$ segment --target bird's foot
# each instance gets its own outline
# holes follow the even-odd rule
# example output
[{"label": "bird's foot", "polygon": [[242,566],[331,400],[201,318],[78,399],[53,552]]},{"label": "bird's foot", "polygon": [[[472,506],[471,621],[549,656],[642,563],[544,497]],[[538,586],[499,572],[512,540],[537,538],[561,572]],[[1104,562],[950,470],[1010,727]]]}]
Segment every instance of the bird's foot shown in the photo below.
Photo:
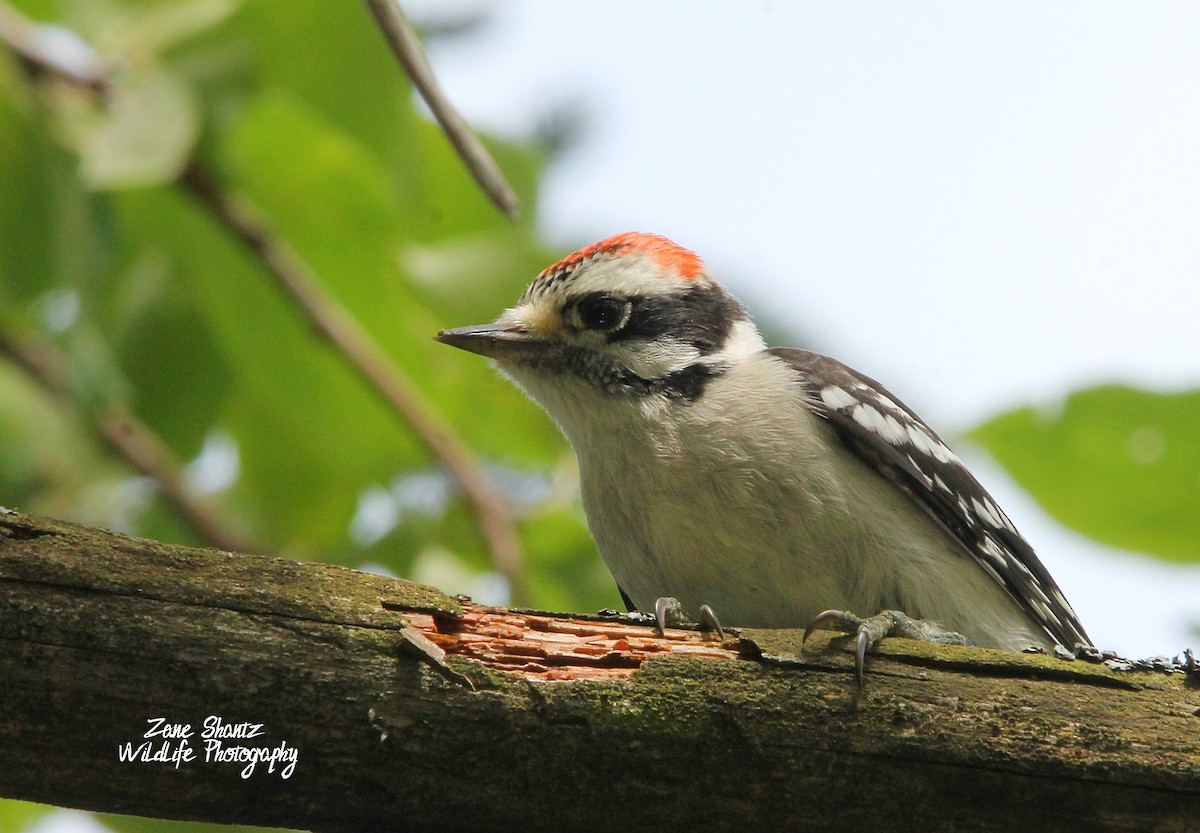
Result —
[{"label": "bird's foot", "polygon": [[[688,625],[693,624],[687,615],[681,603],[673,597],[659,597],[655,603],[655,618],[658,634],[664,637],[666,625]],[[699,608],[700,625],[706,629],[715,630],[719,638],[724,639],[724,631],[713,609],[708,604],[702,604]]]},{"label": "bird's foot", "polygon": [[855,668],[857,685],[862,686],[866,652],[888,636],[896,636],[940,644],[967,645],[971,642],[961,634],[945,630],[934,622],[912,618],[900,611],[885,610],[870,618],[861,618],[850,612],[837,610],[826,610],[816,616],[807,626],[803,637],[804,641],[818,628],[828,625],[849,633],[856,633]]}]

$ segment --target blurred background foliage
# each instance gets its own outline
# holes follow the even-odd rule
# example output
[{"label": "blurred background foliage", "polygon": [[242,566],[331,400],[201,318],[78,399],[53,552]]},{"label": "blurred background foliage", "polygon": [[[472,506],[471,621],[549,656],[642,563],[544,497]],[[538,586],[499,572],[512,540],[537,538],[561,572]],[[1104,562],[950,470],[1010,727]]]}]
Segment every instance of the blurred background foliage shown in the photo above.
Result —
[{"label": "blurred background foliage", "polygon": [[[428,120],[363,3],[295,0],[286,3],[227,0],[24,0],[11,6],[36,22],[55,55],[87,61],[89,47],[107,63],[105,89],[90,88],[28,64],[10,50],[0,50],[0,463],[0,504],[188,545],[239,544],[243,549],[344,564],[409,577],[487,601],[586,611],[620,603],[591,541],[577,500],[573,458],[553,424],[483,362],[433,342],[438,328],[487,321],[516,299],[530,278],[557,256],[540,245],[534,232],[538,179],[555,142],[506,143],[483,138],[522,201],[522,220],[511,223],[483,195],[438,127]],[[463,491],[413,429],[315,329],[271,276],[269,262],[239,239],[187,182],[196,172],[246,209],[265,234],[295,254],[322,289],[355,318],[485,471],[505,503],[524,558],[520,596],[497,567]],[[209,523],[199,526],[111,441],[113,409],[126,411],[147,430],[133,439],[174,459],[182,491]],[[0,801],[0,830],[25,829],[45,812],[34,805]],[[108,828],[144,828],[145,821],[105,816]]]},{"label": "blurred background foliage", "polygon": [[[163,495],[160,484],[136,471],[96,434],[112,404],[128,408],[182,465],[182,485],[234,538],[259,551],[381,569],[493,600],[588,611],[620,601],[589,540],[575,494],[572,457],[551,421],[485,364],[432,341],[438,328],[487,321],[515,300],[531,277],[556,257],[536,240],[537,182],[551,143],[485,141],[522,200],[523,219],[513,224],[487,201],[439,129],[427,119],[366,9],[359,3],[95,0],[12,4],[35,21],[69,54],[72,33],[112,63],[103,93],[27,67],[11,52],[0,52],[0,324],[11,350],[0,366],[0,495],[4,504],[170,541],[212,545]],[[510,600],[509,583],[495,571],[467,500],[418,436],[314,329],[270,275],[267,262],[235,236],[185,182],[195,169],[248,209],[266,233],[296,253],[323,289],[356,318],[487,471],[510,507],[525,559],[526,596]],[[66,389],[56,396],[13,359],[14,349],[60,369]]]},{"label": "blurred background foliage", "polygon": [[[362,4],[312,0],[21,0],[11,5],[38,22],[63,56],[85,43],[112,62],[103,92],[39,71],[0,49],[0,408],[0,504],[180,543],[210,546],[215,542],[103,438],[103,424],[114,407],[128,409],[179,463],[183,489],[230,537],[258,551],[386,571],[494,602],[583,611],[620,604],[590,539],[577,500],[573,458],[550,420],[484,363],[432,341],[439,327],[486,322],[515,300],[532,275],[562,254],[540,245],[535,232],[538,178],[555,144],[552,137],[519,145],[484,138],[522,202],[522,220],[511,223],[486,200],[438,128],[429,122]],[[1165,395],[1105,386],[1078,393],[1052,414],[1025,408],[997,418],[971,433],[1060,520],[1102,541],[1178,560],[1200,559],[1200,452],[1195,441],[1200,394]],[[185,182],[188,171],[201,171],[223,194],[248,206],[265,232],[294,251],[327,291],[359,321],[477,459],[506,501],[522,550],[524,592],[514,599],[458,486],[418,436],[314,329],[272,278],[264,257],[242,243]],[[0,831],[22,829],[42,812],[31,805],[0,801]],[[115,828],[143,823],[108,817]]]}]

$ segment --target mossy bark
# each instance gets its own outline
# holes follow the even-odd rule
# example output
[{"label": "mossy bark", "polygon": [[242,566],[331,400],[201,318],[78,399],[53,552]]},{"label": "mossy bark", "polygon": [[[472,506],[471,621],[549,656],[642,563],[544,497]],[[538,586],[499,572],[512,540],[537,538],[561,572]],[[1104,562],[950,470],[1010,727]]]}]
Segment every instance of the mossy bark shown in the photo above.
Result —
[{"label": "mossy bark", "polygon": [[[656,833],[734,830],[1196,830],[1200,789],[1200,689],[1181,675],[1113,672],[1084,662],[892,641],[870,660],[865,689],[855,687],[844,639],[821,633],[801,653],[798,632],[747,632],[722,646],[682,632],[660,643],[648,628],[544,615],[485,610],[415,584],[326,565],[176,547],[26,515],[0,513],[0,795],[72,807],[160,817],[329,830],[387,829],[456,831],[653,829]],[[258,737],[226,739],[225,746],[295,749],[290,777],[262,762],[244,779],[245,763],[206,763],[202,731],[210,715],[232,724],[260,724]],[[179,750],[179,738],[144,738],[153,718],[191,726],[194,760],[179,763],[121,761],[117,751],[127,743]],[[553,637],[526,652],[541,658],[519,666],[523,628]],[[573,657],[589,658],[587,679],[571,679]],[[458,677],[438,665],[442,648]]]}]

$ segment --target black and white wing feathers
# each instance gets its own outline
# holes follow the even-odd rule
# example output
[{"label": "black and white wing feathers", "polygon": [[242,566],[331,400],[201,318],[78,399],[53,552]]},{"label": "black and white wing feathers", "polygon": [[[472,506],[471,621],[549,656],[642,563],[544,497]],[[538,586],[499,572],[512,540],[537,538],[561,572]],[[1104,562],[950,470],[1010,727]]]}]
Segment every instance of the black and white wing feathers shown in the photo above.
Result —
[{"label": "black and white wing feathers", "polygon": [[879,383],[828,357],[802,350],[775,348],[767,351],[793,367],[805,389],[805,398],[816,414],[828,421],[839,439],[861,460],[910,496],[930,517],[960,543],[965,554],[997,581],[1054,642],[1070,647],[1077,643],[1092,644],[1076,615],[1035,552],[977,480],[931,428]]}]

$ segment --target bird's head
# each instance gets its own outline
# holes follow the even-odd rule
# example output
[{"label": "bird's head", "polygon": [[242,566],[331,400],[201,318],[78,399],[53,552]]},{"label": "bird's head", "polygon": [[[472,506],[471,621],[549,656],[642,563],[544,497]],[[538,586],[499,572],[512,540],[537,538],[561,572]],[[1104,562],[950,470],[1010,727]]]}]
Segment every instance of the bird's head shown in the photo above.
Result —
[{"label": "bird's head", "polygon": [[493,324],[444,330],[437,335],[439,341],[492,358],[496,365],[553,413],[554,409],[544,392],[583,388],[606,396],[636,398],[654,395],[694,400],[708,381],[738,359],[764,348],[762,340],[741,304],[710,276],[698,255],[660,236],[636,232],[616,235],[575,252],[539,273],[515,306],[504,312]]}]

